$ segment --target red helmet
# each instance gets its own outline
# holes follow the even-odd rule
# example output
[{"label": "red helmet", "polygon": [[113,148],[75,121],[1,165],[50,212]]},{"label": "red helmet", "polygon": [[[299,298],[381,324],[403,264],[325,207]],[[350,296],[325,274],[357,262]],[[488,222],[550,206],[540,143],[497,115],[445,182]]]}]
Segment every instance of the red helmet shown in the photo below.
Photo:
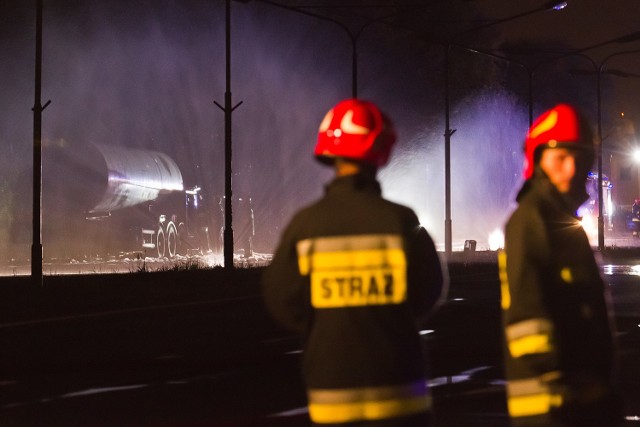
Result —
[{"label": "red helmet", "polygon": [[340,157],[358,161],[378,167],[385,165],[389,159],[391,150],[396,140],[396,135],[392,124],[388,118],[371,102],[355,99],[349,99],[340,102],[327,113],[320,125],[318,140],[314,154],[319,161],[330,164],[336,157]]},{"label": "red helmet", "polygon": [[587,123],[580,115],[574,107],[566,104],[560,104],[540,115],[530,128],[527,134],[524,147],[525,155],[525,161],[523,174],[525,179],[531,179],[542,148],[592,148],[592,134]]}]

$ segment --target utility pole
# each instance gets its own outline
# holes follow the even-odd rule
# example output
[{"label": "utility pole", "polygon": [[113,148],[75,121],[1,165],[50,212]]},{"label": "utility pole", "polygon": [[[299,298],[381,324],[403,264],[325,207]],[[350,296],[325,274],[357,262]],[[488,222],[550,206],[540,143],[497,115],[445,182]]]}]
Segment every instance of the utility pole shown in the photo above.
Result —
[{"label": "utility pole", "polygon": [[234,235],[232,227],[232,136],[232,113],[242,102],[232,108],[231,79],[231,72],[230,65],[231,61],[230,26],[231,26],[230,5],[231,0],[226,0],[226,12],[225,16],[226,26],[226,86],[224,107],[214,101],[217,106],[224,111],[225,117],[225,212],[225,223],[223,235],[224,243],[224,268],[231,271],[234,267],[233,263],[234,243]]},{"label": "utility pole", "polygon": [[449,60],[451,45],[447,44],[445,47],[444,85],[445,91],[445,134],[444,132],[445,142],[444,152],[445,158],[445,253],[448,258],[452,252],[452,228],[451,205],[451,154],[450,156],[451,136],[457,131],[450,128],[450,102],[449,79],[450,67]]},{"label": "utility pole", "polygon": [[42,111],[48,106],[51,101],[42,106],[41,101],[41,82],[42,60],[42,24],[43,0],[36,0],[36,45],[35,68],[35,101],[32,109],[33,113],[33,197],[32,226],[31,271],[32,284],[37,288],[41,288],[43,284],[43,274],[42,270],[43,256],[41,225],[42,218],[41,212],[42,164],[42,145],[41,138],[42,116]]}]

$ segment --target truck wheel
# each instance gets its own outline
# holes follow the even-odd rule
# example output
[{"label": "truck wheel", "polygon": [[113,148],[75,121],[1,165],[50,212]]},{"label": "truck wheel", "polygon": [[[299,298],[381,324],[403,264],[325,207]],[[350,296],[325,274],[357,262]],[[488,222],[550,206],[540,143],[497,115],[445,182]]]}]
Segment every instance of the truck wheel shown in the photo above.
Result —
[{"label": "truck wheel", "polygon": [[158,257],[160,258],[164,257],[166,244],[165,235],[164,231],[163,230],[161,226],[158,230],[157,235],[156,248],[157,246]]},{"label": "truck wheel", "polygon": [[170,222],[167,228],[167,246],[169,258],[174,258],[177,253],[178,241],[178,237],[176,228],[174,222]]}]

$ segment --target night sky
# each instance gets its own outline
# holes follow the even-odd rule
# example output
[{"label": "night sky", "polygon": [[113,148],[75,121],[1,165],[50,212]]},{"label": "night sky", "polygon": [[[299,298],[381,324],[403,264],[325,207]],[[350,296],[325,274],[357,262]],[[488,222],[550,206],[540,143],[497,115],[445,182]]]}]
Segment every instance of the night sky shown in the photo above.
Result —
[{"label": "night sky", "polygon": [[[42,102],[53,101],[43,112],[44,163],[47,145],[111,144],[161,151],[172,157],[181,168],[186,186],[200,185],[213,201],[224,195],[224,114],[214,103],[224,104],[225,88],[224,1],[93,1],[45,0]],[[232,2],[231,90],[234,104],[243,103],[233,112],[233,195],[252,198],[256,217],[256,251],[270,253],[293,212],[320,196],[332,173],[312,159],[318,125],[325,112],[338,101],[351,96],[351,42],[345,31],[333,23],[255,2]],[[446,2],[424,14],[414,14],[412,32],[381,23],[369,25],[358,38],[358,96],[378,103],[396,123],[400,140],[391,164],[380,173],[385,196],[413,207],[437,243],[443,243],[444,205],[443,135],[444,129],[443,47],[428,41],[429,36],[451,37],[453,32],[491,21],[477,21],[482,17],[499,19],[536,8],[542,2],[478,0]],[[454,243],[473,238],[485,246],[488,234],[501,226],[513,205],[513,196],[521,183],[521,144],[528,125],[527,75],[512,64],[455,49],[451,57],[451,127],[457,130],[452,139],[452,183]],[[31,211],[31,168],[34,91],[35,7],[26,1],[4,1],[0,6],[0,140],[4,155],[0,159],[1,176],[0,251],[3,256],[27,252],[31,241],[29,226]],[[554,46],[565,48],[585,47],[639,30],[635,28],[640,6],[633,0],[608,1],[616,16],[592,8],[603,1],[582,0],[562,11],[538,13],[465,36],[460,43],[487,50],[528,40],[559,41]],[[534,110],[539,114],[551,102],[571,100],[593,113],[594,85],[588,78],[556,74],[559,65],[540,67]],[[624,108],[635,114],[633,100],[638,87],[633,78],[624,79],[625,89],[609,75],[604,89],[607,115]],[[609,61],[610,67],[640,74],[634,55]],[[612,52],[610,46],[587,52],[599,61]],[[363,24],[359,18],[344,18],[355,30]],[[636,42],[617,46],[615,51],[640,47]],[[582,68],[579,57],[571,59],[571,68]],[[65,201],[72,207],[76,200],[71,193]],[[55,243],[44,241],[45,252]],[[47,226],[47,212],[43,213],[43,228]],[[56,176],[42,176],[45,183]]]},{"label": "night sky", "polygon": [[[560,11],[539,12],[498,25],[502,38],[508,41],[533,40],[551,45],[565,46],[569,50],[580,49],[603,44],[599,47],[582,52],[599,65],[606,60],[603,70],[611,69],[637,75],[626,78],[615,77],[612,83],[617,89],[610,98],[604,100],[611,109],[617,112],[626,112],[637,119],[640,114],[640,108],[636,100],[640,91],[640,39],[633,41],[605,43],[640,31],[640,2],[633,0],[612,0],[608,1],[594,0],[569,0],[566,8]],[[527,0],[512,2],[501,0],[477,0],[469,3],[481,6],[487,17],[494,19],[502,19],[536,9],[547,2],[543,1]],[[587,59],[582,59],[577,65],[586,70],[594,70]],[[629,54],[616,55],[608,59],[610,55],[621,52],[636,51]],[[483,42],[479,41],[477,46],[483,46]],[[478,37],[487,33],[477,33]]]}]

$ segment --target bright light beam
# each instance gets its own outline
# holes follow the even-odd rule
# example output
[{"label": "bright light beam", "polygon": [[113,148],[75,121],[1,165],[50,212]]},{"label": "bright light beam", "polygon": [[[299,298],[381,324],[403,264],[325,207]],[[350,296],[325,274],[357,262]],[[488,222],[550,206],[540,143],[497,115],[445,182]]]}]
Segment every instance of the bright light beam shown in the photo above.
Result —
[{"label": "bright light beam", "polygon": [[497,229],[490,234],[488,238],[489,248],[492,251],[496,251],[504,247],[504,235],[502,231],[503,230]]}]

